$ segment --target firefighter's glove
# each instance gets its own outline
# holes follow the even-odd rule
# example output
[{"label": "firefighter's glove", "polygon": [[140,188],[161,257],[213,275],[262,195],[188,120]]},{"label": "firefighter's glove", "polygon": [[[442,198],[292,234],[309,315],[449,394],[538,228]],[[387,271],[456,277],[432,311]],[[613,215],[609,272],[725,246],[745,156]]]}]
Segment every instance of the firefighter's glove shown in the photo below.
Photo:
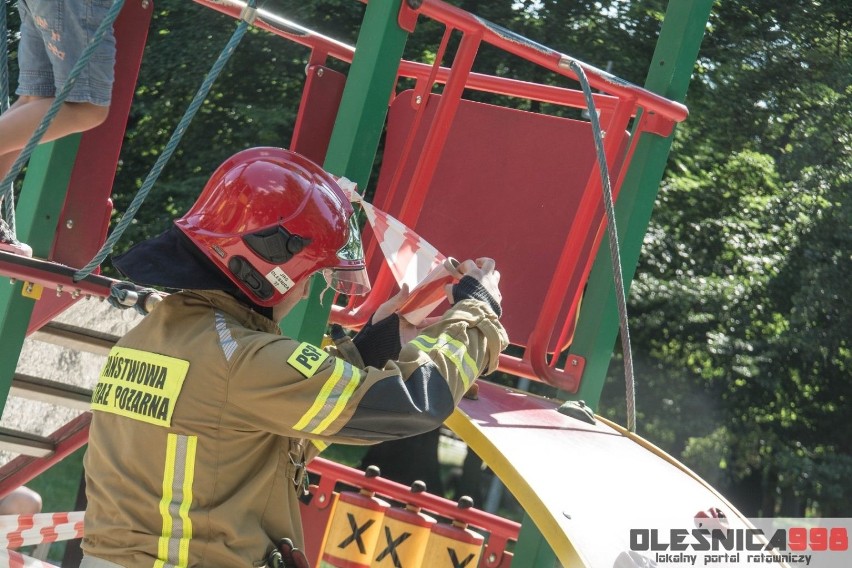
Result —
[{"label": "firefighter's glove", "polygon": [[[304,553],[299,549],[294,547],[293,542],[287,538],[281,538],[277,544],[277,549],[271,555],[278,552],[278,558],[274,558],[272,564],[272,568],[310,568],[308,561]],[[281,563],[276,567],[275,564],[279,558]]]},{"label": "firefighter's glove", "polygon": [[369,321],[353,338],[353,342],[360,353],[365,365],[382,368],[387,361],[396,359],[399,355],[402,346],[414,338],[418,332],[417,328],[398,315],[397,311],[409,297],[409,290],[407,285],[403,284],[399,292],[384,303],[378,308]]},{"label": "firefighter's glove", "polygon": [[488,258],[480,258],[475,261],[467,260],[461,263],[457,269],[463,276],[459,282],[448,286],[448,293],[453,303],[466,299],[475,299],[485,302],[499,318],[502,314],[501,304],[502,295],[499,289],[500,274],[495,268],[495,260]]},{"label": "firefighter's glove", "polygon": [[381,368],[390,360],[394,360],[398,357],[401,350],[400,327],[403,321],[395,312],[379,321],[375,321],[376,315],[353,337],[352,341],[357,349],[365,365]]}]

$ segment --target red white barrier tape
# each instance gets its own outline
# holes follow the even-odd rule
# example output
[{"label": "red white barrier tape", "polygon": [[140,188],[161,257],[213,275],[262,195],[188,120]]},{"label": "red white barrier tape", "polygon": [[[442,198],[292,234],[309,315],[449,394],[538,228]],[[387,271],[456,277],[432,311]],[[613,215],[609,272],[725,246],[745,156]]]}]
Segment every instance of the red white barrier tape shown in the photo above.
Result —
[{"label": "red white barrier tape", "polygon": [[14,551],[0,550],[0,565],[7,566],[10,568],[57,568],[54,564],[47,563],[24,555]]},{"label": "red white barrier tape", "polygon": [[6,515],[0,516],[0,552],[4,549],[15,549],[20,547],[73,539],[82,538],[83,534],[83,523],[84,511],[57,513],[43,513],[32,515]]},{"label": "red white barrier tape", "polygon": [[411,295],[411,300],[399,311],[411,324],[418,325],[442,302],[445,296],[441,290],[443,284],[452,281],[453,275],[445,265],[447,258],[423,238],[397,219],[366,202],[358,192],[356,184],[345,178],[338,178],[338,184],[352,201],[361,205],[381,249],[398,285],[407,284]]}]

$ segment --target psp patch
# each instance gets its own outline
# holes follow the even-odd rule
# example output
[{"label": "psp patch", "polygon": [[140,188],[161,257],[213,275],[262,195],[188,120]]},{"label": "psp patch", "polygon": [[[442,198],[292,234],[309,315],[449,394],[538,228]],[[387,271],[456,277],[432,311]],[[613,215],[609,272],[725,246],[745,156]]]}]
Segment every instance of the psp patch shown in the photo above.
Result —
[{"label": "psp patch", "polygon": [[307,378],[313,376],[323,362],[330,355],[310,343],[302,342],[290,356],[287,361],[291,366]]}]

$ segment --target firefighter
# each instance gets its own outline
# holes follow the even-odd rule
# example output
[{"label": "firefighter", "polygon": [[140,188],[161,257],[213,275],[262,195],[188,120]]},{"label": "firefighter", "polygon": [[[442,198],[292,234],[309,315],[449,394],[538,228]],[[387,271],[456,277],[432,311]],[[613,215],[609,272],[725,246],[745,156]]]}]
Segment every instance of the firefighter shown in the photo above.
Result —
[{"label": "firefighter", "polygon": [[438,321],[420,330],[408,329],[394,311],[402,296],[387,301],[339,356],[281,335],[277,323],[304,297],[310,276],[321,271],[330,286],[346,294],[363,294],[369,289],[360,237],[351,206],[332,176],[302,156],[279,148],[252,148],[234,155],[216,170],[192,208],[161,236],[139,243],[113,261],[117,269],[137,284],[175,289],[111,350],[93,393],[90,438],[85,460],[88,505],[85,518],[84,568],[304,566],[299,501],[307,488],[306,464],[328,443],[368,444],[427,432],[442,424],[477,376],[492,371],[508,341],[500,321],[499,275],[491,259],[467,260],[458,267],[462,278],[447,291],[452,305]]}]

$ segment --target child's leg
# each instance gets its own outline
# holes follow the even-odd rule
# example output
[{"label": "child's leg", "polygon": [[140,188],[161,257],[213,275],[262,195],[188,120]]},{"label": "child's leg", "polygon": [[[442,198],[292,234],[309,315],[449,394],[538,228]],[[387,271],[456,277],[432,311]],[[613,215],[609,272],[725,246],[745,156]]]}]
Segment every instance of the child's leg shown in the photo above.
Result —
[{"label": "child's leg", "polygon": [[[112,5],[112,0],[66,0],[62,2],[33,0],[19,0],[18,5],[21,21],[18,61],[19,67],[18,101],[0,117],[0,179],[5,175],[53,102],[55,94],[61,90],[82,52],[92,40],[98,27]],[[114,77],[115,39],[111,28],[92,55],[41,141],[50,141],[68,134],[85,131],[102,123],[107,117]]]},{"label": "child's leg", "polygon": [[[26,144],[53,102],[53,98],[43,97],[21,96],[10,108],[7,112],[0,116],[0,179],[5,177],[15,160],[19,152]],[[63,104],[40,142],[45,142],[55,140],[66,135],[85,131],[95,127],[102,123],[108,115],[109,107],[86,103],[67,102]]]},{"label": "child's leg", "polygon": [[[66,0],[62,2],[29,0],[19,0],[18,5],[21,18],[21,28],[18,57],[19,69],[19,81],[16,94],[21,97],[10,110],[0,116],[0,179],[4,178],[51,105],[57,92],[61,90],[84,48],[90,43],[112,4],[111,0]],[[92,55],[42,139],[48,141],[73,133],[85,131],[103,123],[108,113],[114,76],[115,40],[111,28]],[[0,249],[30,256],[32,249],[17,240],[0,215]]]}]

